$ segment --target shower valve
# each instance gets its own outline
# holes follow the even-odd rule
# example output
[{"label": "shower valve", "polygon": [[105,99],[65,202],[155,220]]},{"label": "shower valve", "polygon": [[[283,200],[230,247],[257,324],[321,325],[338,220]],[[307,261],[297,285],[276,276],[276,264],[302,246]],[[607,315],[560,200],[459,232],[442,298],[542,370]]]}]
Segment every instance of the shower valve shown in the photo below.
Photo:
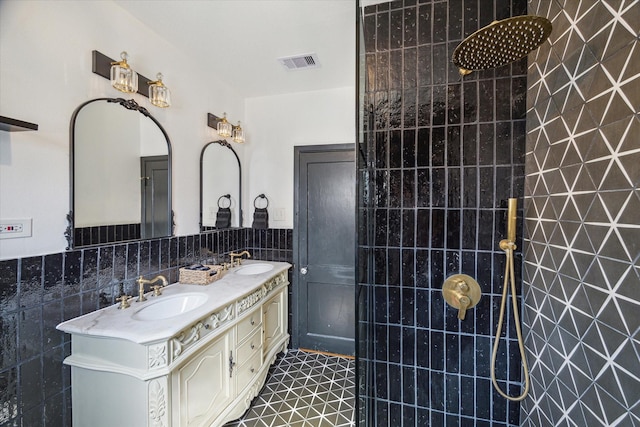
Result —
[{"label": "shower valve", "polygon": [[459,297],[459,308],[458,317],[460,320],[464,320],[466,313],[467,308],[471,305],[471,300],[466,295]]},{"label": "shower valve", "polygon": [[458,310],[458,319],[464,320],[468,309],[474,307],[480,299],[481,295],[480,287],[476,280],[467,275],[461,274],[457,274],[449,277],[445,280],[443,287],[443,296],[447,303]]}]

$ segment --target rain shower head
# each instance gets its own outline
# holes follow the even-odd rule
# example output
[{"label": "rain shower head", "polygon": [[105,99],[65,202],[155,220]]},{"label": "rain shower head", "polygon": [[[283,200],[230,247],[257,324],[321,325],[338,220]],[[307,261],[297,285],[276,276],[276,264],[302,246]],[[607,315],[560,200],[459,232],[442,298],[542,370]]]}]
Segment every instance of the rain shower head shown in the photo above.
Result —
[{"label": "rain shower head", "polygon": [[551,22],[544,17],[531,15],[524,15],[493,22],[470,35],[457,46],[452,55],[452,61],[459,69],[461,76],[476,71],[502,66],[524,57],[543,43],[550,35],[552,28]]}]

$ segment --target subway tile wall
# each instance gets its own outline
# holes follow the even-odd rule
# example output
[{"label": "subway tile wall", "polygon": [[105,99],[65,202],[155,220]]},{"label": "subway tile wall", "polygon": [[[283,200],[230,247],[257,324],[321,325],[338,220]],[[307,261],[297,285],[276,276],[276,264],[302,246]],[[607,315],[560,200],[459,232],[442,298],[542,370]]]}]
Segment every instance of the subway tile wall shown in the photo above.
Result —
[{"label": "subway tile wall", "polygon": [[74,233],[73,240],[75,246],[78,247],[93,245],[103,245],[108,243],[112,243],[140,239],[141,234],[140,227],[140,223],[128,224],[106,225],[90,227],[74,228],[73,233]]},{"label": "subway tile wall", "polygon": [[[245,229],[245,248],[251,252],[253,259],[274,261],[287,262],[293,265],[293,229],[251,229]],[[288,316],[288,332],[291,337],[293,321],[291,307],[294,287],[293,278],[293,267],[288,270],[288,278],[290,285],[288,289],[288,305],[289,309]],[[291,340],[288,347],[291,348]]]},{"label": "subway tile wall", "polygon": [[[401,0],[365,7],[362,23],[364,51],[361,60],[366,86],[362,108],[364,130],[359,149],[359,187],[358,372],[359,418],[362,426],[519,426],[519,404],[506,401],[493,390],[490,378],[490,361],[504,274],[505,256],[497,244],[505,235],[505,212],[508,197],[523,198],[526,109],[526,59],[494,70],[473,73],[462,79],[450,60],[454,48],[468,35],[492,21],[526,13],[527,0],[468,0],[462,1]],[[484,293],[479,305],[468,312],[465,321],[458,321],[457,312],[443,301],[441,290],[444,279],[455,273],[465,273],[477,279]],[[511,311],[507,312],[509,323],[501,339],[497,368],[498,382],[513,395],[521,392],[520,363]],[[516,280],[520,283],[522,256],[518,251]]]},{"label": "subway tile wall", "polygon": [[131,296],[135,291],[135,278],[163,273],[172,282],[178,281],[178,268],[192,263],[218,261],[230,251],[248,249],[255,259],[292,262],[292,229],[253,230],[249,229],[231,229],[194,235],[132,242],[94,247],[40,256],[0,261],[0,426],[71,426],[71,410],[70,368],[61,363],[70,353],[70,336],[54,329],[58,323],[112,304],[115,297],[125,292]]},{"label": "subway tile wall", "polygon": [[529,70],[526,198],[526,243],[524,274],[524,321],[532,380],[531,394],[523,403],[522,425],[526,427],[551,426],[640,426],[640,167],[640,40],[640,2],[616,0],[582,1],[532,0],[529,5],[529,12],[551,19],[554,29],[549,41],[531,56]]}]

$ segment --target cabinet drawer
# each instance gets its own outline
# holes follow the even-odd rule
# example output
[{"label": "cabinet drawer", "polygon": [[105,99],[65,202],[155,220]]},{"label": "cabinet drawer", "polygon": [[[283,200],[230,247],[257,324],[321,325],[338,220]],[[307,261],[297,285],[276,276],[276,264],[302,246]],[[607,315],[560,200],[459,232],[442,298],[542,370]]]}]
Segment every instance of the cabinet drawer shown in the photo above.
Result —
[{"label": "cabinet drawer", "polygon": [[262,336],[263,336],[261,328],[257,328],[247,339],[244,343],[238,346],[237,351],[237,365],[239,366],[244,364],[245,362],[253,357],[255,353],[262,351]]},{"label": "cabinet drawer", "polygon": [[243,365],[238,368],[237,373],[237,381],[236,385],[237,389],[237,392],[241,392],[255,377],[260,369],[262,365],[262,352],[258,351],[256,354]]},{"label": "cabinet drawer", "polygon": [[237,342],[241,343],[250,335],[257,329],[261,326],[262,320],[261,314],[260,310],[254,310],[251,314],[237,324]]}]

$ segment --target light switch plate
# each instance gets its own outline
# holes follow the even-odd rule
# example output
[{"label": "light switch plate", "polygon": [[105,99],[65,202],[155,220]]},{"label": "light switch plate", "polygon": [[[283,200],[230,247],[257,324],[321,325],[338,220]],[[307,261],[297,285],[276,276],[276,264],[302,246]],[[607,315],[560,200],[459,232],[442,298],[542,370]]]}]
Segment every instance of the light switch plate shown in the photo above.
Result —
[{"label": "light switch plate", "polygon": [[284,221],[285,219],[285,209],[283,208],[274,208],[273,215],[273,220],[276,221]]}]

